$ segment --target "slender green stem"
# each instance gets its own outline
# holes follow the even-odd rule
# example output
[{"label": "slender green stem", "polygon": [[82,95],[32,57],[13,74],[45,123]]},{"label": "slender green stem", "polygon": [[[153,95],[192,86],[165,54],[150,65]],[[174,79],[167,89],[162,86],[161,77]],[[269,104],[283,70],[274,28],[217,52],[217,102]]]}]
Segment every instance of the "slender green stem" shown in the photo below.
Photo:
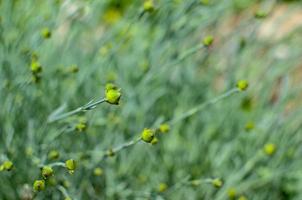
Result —
[{"label": "slender green stem", "polygon": [[[104,155],[103,159],[109,156],[110,154],[111,153],[114,153],[115,154],[119,152],[124,149],[128,148],[136,144],[140,141],[141,141],[141,138],[139,137],[135,139],[128,142],[122,144],[114,148],[109,151],[107,150],[106,154],[105,152],[105,157]],[[111,152],[109,153],[107,152],[109,152]]]},{"label": "slender green stem", "polygon": [[209,105],[214,104],[219,101],[228,97],[240,91],[236,88],[234,88],[229,91],[213,99],[202,103],[191,109],[179,116],[165,123],[172,125],[191,116],[202,110],[204,108]]},{"label": "slender green stem", "polygon": [[55,116],[51,116],[48,118],[48,122],[50,123],[56,121],[61,120],[70,116],[77,114],[81,112],[83,112],[94,109],[96,106],[107,101],[104,97],[103,99],[101,99],[95,102],[90,102],[87,104],[76,109],[66,113],[64,113],[60,115]]},{"label": "slender green stem", "polygon": [[180,63],[191,55],[195,54],[197,52],[201,49],[205,48],[206,47],[202,44],[198,44],[200,45],[196,45],[196,46],[189,49],[182,54],[177,59],[173,61],[163,65],[160,69],[161,70],[153,73],[151,73],[147,74],[143,80],[145,82],[149,81],[154,75],[160,73],[164,73],[165,71],[165,70],[169,69],[169,65],[170,66],[176,65]]},{"label": "slender green stem", "polygon": [[61,186],[57,186],[57,189],[63,194],[64,198],[70,198],[70,197],[67,191],[64,187],[60,185]]}]

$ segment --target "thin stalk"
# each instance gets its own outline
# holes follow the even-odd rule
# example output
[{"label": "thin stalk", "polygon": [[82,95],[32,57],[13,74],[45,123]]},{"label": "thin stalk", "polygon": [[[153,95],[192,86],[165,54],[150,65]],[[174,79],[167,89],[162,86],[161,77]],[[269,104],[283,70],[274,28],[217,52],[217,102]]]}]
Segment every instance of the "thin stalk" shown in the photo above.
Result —
[{"label": "thin stalk", "polygon": [[172,125],[191,116],[195,114],[204,108],[209,105],[214,104],[219,101],[228,97],[240,91],[236,88],[234,88],[229,91],[213,99],[202,103],[191,109],[179,116],[165,123]]},{"label": "thin stalk", "polygon": [[61,120],[70,116],[77,114],[81,112],[83,112],[94,109],[96,106],[102,103],[106,102],[108,101],[104,98],[102,99],[101,99],[95,102],[90,102],[87,104],[76,109],[66,113],[64,113],[60,115],[55,116],[51,116],[48,118],[48,122],[50,123],[56,121]]}]

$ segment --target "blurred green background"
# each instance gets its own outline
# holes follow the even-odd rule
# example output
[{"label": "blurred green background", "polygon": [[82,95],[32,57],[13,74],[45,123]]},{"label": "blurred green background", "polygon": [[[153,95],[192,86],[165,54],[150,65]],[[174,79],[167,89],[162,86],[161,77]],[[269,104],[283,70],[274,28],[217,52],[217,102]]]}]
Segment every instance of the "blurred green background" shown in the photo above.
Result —
[{"label": "blurred green background", "polygon": [[[42,1],[26,0],[0,0],[0,164],[10,161],[14,164],[11,170],[2,169],[0,173],[0,200],[61,199],[154,199],[193,200],[203,199],[302,200],[302,122],[301,95],[302,77],[302,1],[254,0],[153,0],[154,10],[144,10],[145,1],[139,0],[46,0]],[[175,119],[204,102],[208,102],[233,89],[241,78],[249,82],[249,90],[236,93],[213,104],[208,104],[201,111],[170,126],[170,131],[165,134],[158,133],[158,143],[154,146],[141,141],[109,157],[103,157],[107,151],[139,137],[144,128],[154,128],[163,122]],[[56,109],[67,112],[105,96],[105,84],[111,82],[121,88],[122,96],[120,105],[102,104],[91,110],[51,123],[46,120]],[[42,179],[40,167],[53,163],[63,163],[69,159],[74,159],[78,166],[72,175],[62,166],[53,167],[54,175],[46,181],[45,191],[37,192],[32,189],[34,181]],[[203,43],[205,37],[214,37],[213,43],[208,46]],[[58,152],[57,157],[49,152]]]}]

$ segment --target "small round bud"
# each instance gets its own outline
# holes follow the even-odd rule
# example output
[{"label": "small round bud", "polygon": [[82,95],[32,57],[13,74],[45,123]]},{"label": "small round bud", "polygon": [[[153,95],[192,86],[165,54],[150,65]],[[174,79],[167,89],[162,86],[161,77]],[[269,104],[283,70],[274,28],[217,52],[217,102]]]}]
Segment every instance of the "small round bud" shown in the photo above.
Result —
[{"label": "small round bud", "polygon": [[245,91],[248,87],[249,85],[247,81],[245,80],[239,80],[236,85],[237,88],[241,91]]},{"label": "small round bud", "polygon": [[203,40],[203,44],[208,47],[211,46],[214,40],[214,37],[210,35],[208,36],[206,36]]},{"label": "small round bud", "polygon": [[31,71],[33,74],[37,74],[42,72],[42,68],[41,64],[37,61],[32,61],[31,64]]},{"label": "small round bud", "polygon": [[52,167],[48,166],[44,166],[41,171],[42,176],[45,180],[46,179],[52,176],[54,172],[53,171]]},{"label": "small round bud", "polygon": [[71,159],[70,159],[65,162],[65,166],[71,175],[72,173],[73,175],[75,168],[76,170],[76,164],[75,160]]},{"label": "small round bud", "polygon": [[43,38],[48,39],[51,37],[51,30],[50,32],[49,28],[44,28],[41,30],[41,34]]},{"label": "small round bud", "polygon": [[10,161],[6,161],[1,165],[3,166],[3,170],[10,171],[13,169],[13,163]]},{"label": "small round bud", "polygon": [[170,129],[170,128],[169,124],[161,124],[159,128],[159,131],[162,133],[168,133]]},{"label": "small round bud", "polygon": [[248,200],[246,196],[242,195],[237,199],[240,200]]},{"label": "small round bud", "polygon": [[252,122],[247,122],[245,126],[245,130],[248,132],[254,129],[255,128],[255,124]]},{"label": "small round bud", "polygon": [[200,2],[204,5],[209,5],[209,1],[211,0],[200,0]]},{"label": "small round bud", "polygon": [[152,145],[156,145],[158,142],[158,138],[154,137],[151,142]]},{"label": "small round bud", "polygon": [[153,0],[146,0],[143,5],[144,12],[153,12],[155,9],[154,5]]},{"label": "small round bud", "polygon": [[260,19],[266,18],[268,14],[268,13],[264,11],[259,10],[254,14],[255,18]]},{"label": "small round bud", "polygon": [[269,155],[269,156],[273,155],[276,151],[276,145],[272,143],[269,143],[265,145],[263,149],[265,154]]},{"label": "small round bud", "polygon": [[154,130],[148,129],[145,128],[142,133],[141,135],[141,139],[145,142],[147,143],[151,143],[151,142],[155,136],[155,134]]},{"label": "small round bud", "polygon": [[67,197],[63,200],[73,200],[71,199],[73,198]]},{"label": "small round bud", "polygon": [[107,84],[106,86],[106,90],[105,94],[106,98],[106,101],[111,104],[118,105],[121,97],[121,94],[120,89],[115,86],[116,85],[111,84]]},{"label": "small round bud", "polygon": [[68,72],[72,73],[76,73],[79,72],[79,67],[76,65],[72,65],[68,68]]},{"label": "small round bud", "polygon": [[227,191],[227,192],[229,199],[235,199],[237,195],[237,192],[235,188],[229,188]]},{"label": "small round bud", "polygon": [[58,151],[54,150],[53,150],[49,152],[48,155],[48,159],[51,160],[55,160],[59,158],[59,156],[60,156]]},{"label": "small round bud", "polygon": [[115,153],[113,149],[111,147],[108,151],[107,149],[106,155],[109,157],[111,157],[115,156]]},{"label": "small round bud", "polygon": [[93,174],[96,176],[102,176],[103,175],[103,171],[102,168],[98,167],[94,169]]},{"label": "small round bud", "polygon": [[158,192],[162,192],[161,193],[166,191],[168,189],[168,185],[165,183],[160,183],[158,187]]},{"label": "small round bud", "polygon": [[222,187],[223,183],[221,179],[217,178],[212,180],[212,185],[217,188],[218,188]]},{"label": "small round bud", "polygon": [[76,131],[80,132],[84,132],[87,128],[87,122],[83,121],[81,122],[79,122],[78,125],[77,123],[75,128],[76,130]]},{"label": "small round bud", "polygon": [[201,180],[192,180],[191,183],[192,186],[196,187],[200,185],[201,184]]},{"label": "small round bud", "polygon": [[45,188],[45,181],[43,180],[36,180],[33,185],[33,189],[36,191],[43,191]]}]

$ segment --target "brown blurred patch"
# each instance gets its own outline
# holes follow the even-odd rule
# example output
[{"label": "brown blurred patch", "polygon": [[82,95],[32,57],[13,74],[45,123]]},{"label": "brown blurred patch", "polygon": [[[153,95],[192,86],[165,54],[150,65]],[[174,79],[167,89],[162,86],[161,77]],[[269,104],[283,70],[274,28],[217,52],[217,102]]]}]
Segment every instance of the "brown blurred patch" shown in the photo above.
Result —
[{"label": "brown blurred patch", "polygon": [[275,7],[268,17],[264,20],[258,32],[259,37],[264,39],[268,38],[271,40],[278,40],[288,35],[289,34],[297,28],[302,26],[302,8],[295,8],[291,7],[286,4],[282,4]]}]

